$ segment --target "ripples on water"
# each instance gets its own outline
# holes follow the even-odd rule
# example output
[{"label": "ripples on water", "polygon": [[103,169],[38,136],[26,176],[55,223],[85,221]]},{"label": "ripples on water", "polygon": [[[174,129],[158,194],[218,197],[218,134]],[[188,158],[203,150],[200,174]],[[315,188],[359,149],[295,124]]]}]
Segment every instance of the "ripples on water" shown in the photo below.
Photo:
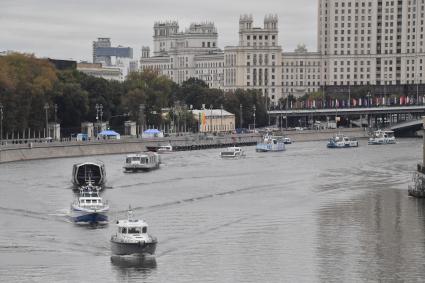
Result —
[{"label": "ripples on water", "polygon": [[[423,201],[407,197],[407,187],[416,164],[421,157],[421,140],[405,139],[395,145],[383,146],[367,146],[363,140],[359,148],[343,150],[327,150],[322,142],[296,143],[288,146],[286,152],[265,154],[255,153],[253,147],[246,147],[247,158],[236,160],[220,160],[218,150],[179,152],[163,156],[161,169],[147,173],[123,174],[122,167],[124,155],[19,162],[0,165],[0,226],[0,282],[42,282],[140,281],[149,282],[214,282],[351,281],[422,281],[425,276],[424,262],[425,252],[424,236],[425,212]],[[102,195],[111,203],[110,223],[125,216],[127,207],[131,204],[137,216],[144,218],[150,225],[150,230],[159,240],[156,257],[110,257],[109,238],[116,228],[112,224],[105,227],[80,227],[68,222],[67,215],[73,196],[70,186],[71,170],[74,162],[101,159],[106,165],[109,188]]]}]

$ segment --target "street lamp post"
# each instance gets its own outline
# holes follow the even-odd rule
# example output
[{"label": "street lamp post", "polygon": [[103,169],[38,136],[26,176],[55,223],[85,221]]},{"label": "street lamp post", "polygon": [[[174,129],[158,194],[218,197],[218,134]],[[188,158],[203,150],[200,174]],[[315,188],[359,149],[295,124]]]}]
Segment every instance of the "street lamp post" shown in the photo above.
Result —
[{"label": "street lamp post", "polygon": [[213,127],[212,126],[213,122],[212,109],[213,105],[211,103],[210,106],[210,131],[213,132]]},{"label": "street lamp post", "polygon": [[285,125],[286,131],[288,128],[288,114],[289,98],[289,94],[287,94],[287,98],[285,108],[286,106],[286,112]]},{"label": "street lamp post", "polygon": [[255,126],[256,122],[256,107],[254,104],[253,108],[253,112],[254,122],[254,132],[255,134],[255,130],[256,124]]},{"label": "street lamp post", "polygon": [[54,114],[55,112],[54,119],[56,125],[57,122],[57,112],[58,108],[57,104],[54,104]]},{"label": "street lamp post", "polygon": [[220,127],[220,131],[223,131],[223,104],[221,104],[221,120]]},{"label": "street lamp post", "polygon": [[243,124],[243,108],[241,103],[240,106],[240,128],[242,132]]},{"label": "street lamp post", "polygon": [[48,135],[48,114],[49,104],[47,103],[46,102],[44,106],[45,114],[45,123],[46,121],[45,139]]},{"label": "street lamp post", "polygon": [[348,107],[351,108],[351,93],[350,82],[348,85]]},{"label": "street lamp post", "polygon": [[144,129],[144,112],[145,106],[144,104],[140,104],[139,107],[139,134],[141,137]]}]

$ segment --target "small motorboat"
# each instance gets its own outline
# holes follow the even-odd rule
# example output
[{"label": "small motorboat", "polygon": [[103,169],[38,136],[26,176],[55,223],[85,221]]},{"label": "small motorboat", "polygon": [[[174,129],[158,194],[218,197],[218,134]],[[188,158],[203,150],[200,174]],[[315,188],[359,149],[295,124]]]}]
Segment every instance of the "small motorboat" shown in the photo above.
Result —
[{"label": "small motorboat", "polygon": [[88,185],[90,183],[95,186],[103,188],[106,182],[106,176],[105,165],[101,162],[82,162],[84,163],[73,164],[72,181],[75,187],[79,188],[79,187]]},{"label": "small motorboat", "polygon": [[169,153],[173,152],[173,148],[171,144],[166,145],[150,146],[146,146],[147,150],[152,152],[163,153]]},{"label": "small motorboat", "polygon": [[161,154],[164,153],[169,153],[173,152],[173,147],[169,144],[170,145],[166,145],[160,146],[158,147],[157,152]]},{"label": "small motorboat", "polygon": [[263,141],[263,142],[257,144],[256,147],[256,151],[259,152],[272,152],[285,151],[285,145],[283,137],[278,136],[266,135],[265,134]]},{"label": "small motorboat", "polygon": [[147,233],[148,225],[144,220],[137,219],[133,219],[133,213],[130,207],[128,214],[128,218],[124,220],[117,220],[117,230],[116,234],[111,237],[111,250],[112,254],[117,255],[153,255],[155,252],[157,244],[157,239]]},{"label": "small motorboat", "polygon": [[136,154],[131,154],[127,155],[126,160],[124,167],[125,171],[127,172],[146,171],[159,168],[160,162],[160,157],[158,153],[154,152],[151,152],[147,151],[149,152],[144,152]]},{"label": "small motorboat", "polygon": [[233,159],[240,158],[245,156],[245,154],[241,147],[237,147],[236,146],[232,147],[229,147],[220,153],[220,157],[222,158],[229,159]]},{"label": "small motorboat", "polygon": [[284,144],[292,144],[292,140],[288,137],[285,137],[283,140]]},{"label": "small motorboat", "polygon": [[395,136],[394,135],[394,131],[390,130],[376,130],[378,131],[374,131],[372,136],[368,141],[368,145],[376,145],[391,144],[395,144],[396,142]]},{"label": "small motorboat", "polygon": [[358,145],[359,145],[357,140],[343,135],[336,135],[336,136],[331,138],[328,142],[327,144],[327,148],[343,148],[358,147]]},{"label": "small motorboat", "polygon": [[75,223],[80,224],[108,224],[108,218],[107,214],[109,210],[109,206],[107,202],[102,199],[99,194],[100,187],[94,186],[91,182],[87,185],[81,187],[78,196],[75,200],[71,205],[71,218]]}]

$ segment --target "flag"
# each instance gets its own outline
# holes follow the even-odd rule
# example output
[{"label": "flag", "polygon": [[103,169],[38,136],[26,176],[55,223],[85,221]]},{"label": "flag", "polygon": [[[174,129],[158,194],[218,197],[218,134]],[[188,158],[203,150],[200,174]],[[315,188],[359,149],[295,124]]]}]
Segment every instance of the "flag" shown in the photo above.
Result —
[{"label": "flag", "polygon": [[205,126],[206,124],[206,115],[204,111],[202,114],[202,125]]}]

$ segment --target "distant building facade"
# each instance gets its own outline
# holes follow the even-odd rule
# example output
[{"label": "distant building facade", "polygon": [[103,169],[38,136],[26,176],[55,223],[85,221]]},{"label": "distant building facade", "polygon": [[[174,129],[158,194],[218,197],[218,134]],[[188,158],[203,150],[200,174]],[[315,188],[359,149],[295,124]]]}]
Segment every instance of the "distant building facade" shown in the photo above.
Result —
[{"label": "distant building facade", "polygon": [[322,62],[320,53],[316,52],[308,52],[305,46],[301,45],[293,52],[284,52],[282,55],[282,72],[283,92],[283,96],[293,95],[297,97],[310,93],[319,91],[321,87],[321,62]]},{"label": "distant building facade", "polygon": [[217,46],[218,35],[213,23],[193,24],[184,32],[179,32],[178,22],[164,22],[154,23],[154,56],[150,57],[149,47],[142,47],[141,68],[153,68],[179,84],[192,77],[204,80],[209,86],[226,90],[245,89],[256,89],[267,95],[269,105],[276,105],[280,99],[289,95],[300,96],[321,90],[327,93],[349,93],[357,88],[363,91],[367,89],[375,95],[398,94],[418,94],[425,95],[425,0],[408,0],[398,1],[376,0],[317,0],[318,8],[318,49],[314,52],[308,52],[304,46],[300,46],[293,52],[283,52],[279,42],[278,17],[274,15],[266,15],[263,27],[254,27],[252,15],[242,15],[239,20],[239,43],[235,46],[226,46],[222,52]]},{"label": "distant building facade", "polygon": [[231,132],[235,130],[235,115],[231,113],[221,109],[203,109],[199,110],[192,110],[194,118],[198,123],[199,128],[199,132],[204,133]]},{"label": "distant building facade", "polygon": [[102,63],[103,65],[110,66],[112,65],[112,57],[116,57],[117,59],[122,58],[133,58],[133,52],[132,48],[119,46],[117,47],[112,47],[110,38],[98,38],[97,41],[94,41],[92,50],[93,52],[93,63]]},{"label": "distant building facade", "polygon": [[141,69],[153,69],[166,76],[177,83],[181,83],[191,78],[198,78],[203,80],[211,87],[218,88],[222,88],[223,84],[223,72],[224,58],[223,53],[217,46],[218,35],[214,23],[193,23],[184,32],[180,32],[178,23],[174,21],[167,22],[156,22],[154,25],[154,44],[153,55],[151,58],[149,47],[142,47],[142,57],[140,61]]},{"label": "distant building facade", "polygon": [[77,70],[91,76],[102,78],[109,80],[111,80],[124,81],[125,77],[122,68],[116,67],[110,67],[104,66],[103,67],[101,63],[78,63],[77,66]]},{"label": "distant building facade", "polygon": [[269,15],[264,18],[264,24],[262,28],[253,26],[253,17],[250,15],[242,15],[239,21],[239,44],[236,46],[227,46],[224,50],[224,87],[226,90],[245,89],[257,89],[270,98],[270,104],[276,103],[283,93],[281,65],[282,59],[282,48],[279,44],[278,37],[278,17],[274,15]]},{"label": "distant building facade", "polygon": [[375,86],[375,91],[384,94],[399,89],[403,85],[408,86],[423,84],[425,80],[425,72],[424,68],[425,58],[424,32],[425,24],[425,2],[421,0],[388,1],[384,0],[363,0],[359,1],[351,0],[319,0],[318,15],[318,49],[322,57],[323,84],[330,90],[334,89],[339,92],[347,91],[348,86],[358,86],[366,85]]}]

